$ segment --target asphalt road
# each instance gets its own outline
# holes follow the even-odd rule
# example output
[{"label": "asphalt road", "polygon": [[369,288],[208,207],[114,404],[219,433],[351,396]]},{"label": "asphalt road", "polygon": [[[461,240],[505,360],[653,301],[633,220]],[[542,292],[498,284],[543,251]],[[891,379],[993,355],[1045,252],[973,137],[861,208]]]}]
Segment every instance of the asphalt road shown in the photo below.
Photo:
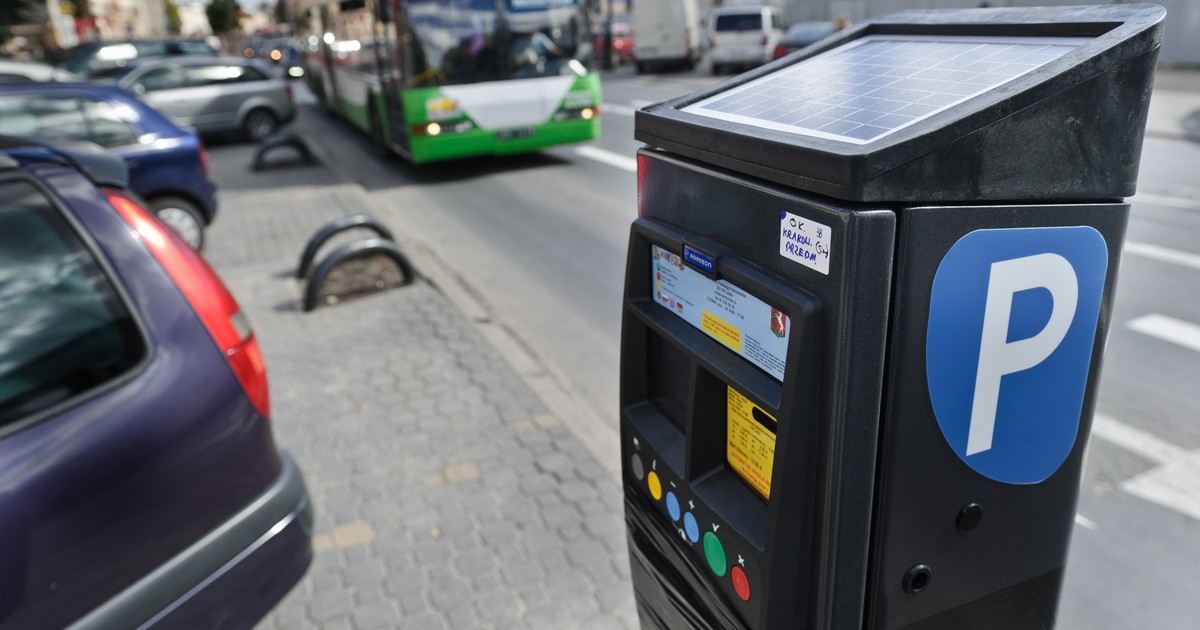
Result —
[{"label": "asphalt road", "polygon": [[[406,222],[393,228],[435,250],[493,318],[584,403],[616,444],[619,317],[628,228],[637,213],[632,112],[638,107],[688,92],[715,80],[703,73],[638,77],[625,67],[604,80],[603,137],[593,145],[555,148],[536,155],[500,160],[484,159],[419,168],[373,155],[367,142],[345,124],[321,117],[314,107],[306,107],[294,127],[332,157],[330,166],[344,179],[362,184],[378,199],[400,209]],[[1200,629],[1200,422],[1200,396],[1200,215],[1199,144],[1156,137],[1146,141],[1107,349],[1096,429],[1092,440],[1060,615],[1060,627],[1075,629]]]}]

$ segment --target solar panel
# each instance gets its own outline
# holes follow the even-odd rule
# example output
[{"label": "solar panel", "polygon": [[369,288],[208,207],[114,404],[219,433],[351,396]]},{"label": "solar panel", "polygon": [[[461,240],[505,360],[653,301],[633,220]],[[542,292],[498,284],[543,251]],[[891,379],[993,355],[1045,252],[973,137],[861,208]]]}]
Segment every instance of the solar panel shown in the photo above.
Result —
[{"label": "solar panel", "polygon": [[1065,38],[877,35],[864,37],[687,106],[681,111],[758,127],[863,145],[905,128],[985,92],[990,91],[1068,53],[1092,38]]}]

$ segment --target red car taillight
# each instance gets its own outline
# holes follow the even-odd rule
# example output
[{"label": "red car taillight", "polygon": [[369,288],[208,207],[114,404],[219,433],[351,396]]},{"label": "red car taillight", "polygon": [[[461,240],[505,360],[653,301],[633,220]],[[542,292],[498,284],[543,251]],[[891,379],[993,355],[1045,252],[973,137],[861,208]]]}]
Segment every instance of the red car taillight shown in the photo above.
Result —
[{"label": "red car taillight", "polygon": [[105,191],[109,201],[127,223],[133,228],[178,287],[185,298],[192,307],[227,360],[245,393],[259,414],[266,418],[270,415],[269,389],[265,366],[260,348],[247,320],[242,314],[236,301],[220,279],[203,258],[171,229],[157,219],[154,213],[119,191],[109,189]]},{"label": "red car taillight", "polygon": [[202,140],[198,140],[199,154],[199,159],[202,169],[203,174],[206,179],[210,177],[209,158],[206,148]]},{"label": "red car taillight", "polygon": [[788,50],[782,45],[777,45],[773,52],[773,58],[778,59],[786,55]]}]

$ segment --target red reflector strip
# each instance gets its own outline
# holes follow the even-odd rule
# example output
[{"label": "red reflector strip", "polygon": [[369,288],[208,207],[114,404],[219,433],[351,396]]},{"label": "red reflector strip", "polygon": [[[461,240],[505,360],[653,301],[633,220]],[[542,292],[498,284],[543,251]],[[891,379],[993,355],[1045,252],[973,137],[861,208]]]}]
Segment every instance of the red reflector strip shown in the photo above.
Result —
[{"label": "red reflector strip", "polygon": [[270,416],[269,391],[264,362],[259,347],[247,320],[242,314],[236,301],[225,285],[202,257],[170,228],[157,219],[154,214],[126,195],[111,189],[106,191],[107,198],[122,217],[137,233],[180,290],[226,358],[239,382],[254,406],[264,418]]}]

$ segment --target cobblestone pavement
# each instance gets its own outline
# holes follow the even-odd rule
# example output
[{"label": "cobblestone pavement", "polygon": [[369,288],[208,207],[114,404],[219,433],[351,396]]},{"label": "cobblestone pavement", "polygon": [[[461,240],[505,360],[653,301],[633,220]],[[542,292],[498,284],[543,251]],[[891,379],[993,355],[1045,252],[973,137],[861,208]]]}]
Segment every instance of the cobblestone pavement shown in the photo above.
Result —
[{"label": "cobblestone pavement", "polygon": [[261,628],[634,628],[636,621],[626,555],[619,486],[441,293],[427,282],[302,313],[299,307],[302,287],[290,277],[307,238],[326,220],[368,210],[388,222],[387,208],[363,208],[364,197],[353,186],[337,184],[321,166],[249,173],[250,147],[226,146],[213,149],[214,176],[222,187],[220,217],[210,230],[205,254],[239,299],[263,346],[271,381],[274,431],[280,446],[294,454],[305,474],[316,509],[315,559],[306,577],[262,624]]}]

